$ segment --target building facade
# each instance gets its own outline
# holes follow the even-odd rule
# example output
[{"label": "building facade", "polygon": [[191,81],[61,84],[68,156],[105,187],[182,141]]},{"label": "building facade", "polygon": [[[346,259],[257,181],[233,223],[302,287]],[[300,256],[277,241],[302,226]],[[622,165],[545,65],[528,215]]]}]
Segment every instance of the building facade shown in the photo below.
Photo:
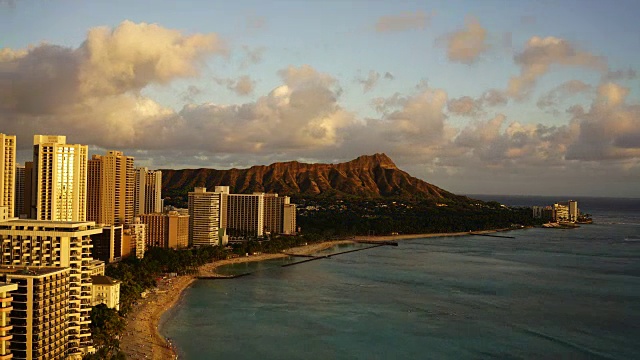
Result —
[{"label": "building facade", "polygon": [[285,204],[283,214],[283,225],[282,234],[289,235],[295,235],[297,232],[297,221],[296,223],[297,215],[297,206],[294,204]]},{"label": "building facade", "polygon": [[92,306],[95,306],[99,304],[104,304],[109,308],[119,311],[120,291],[120,286],[121,282],[106,276],[100,275],[91,276],[92,282]]},{"label": "building facade", "polygon": [[146,225],[147,238],[146,247],[157,247],[177,249],[189,247],[189,215],[182,215],[175,211],[170,211],[165,213],[144,214],[140,215],[141,222]]},{"label": "building facade", "polygon": [[70,303],[70,268],[50,267],[1,266],[0,271],[0,281],[9,282],[17,285],[17,289],[11,293],[13,309],[10,314],[12,328],[10,332],[12,336],[10,347],[14,359],[62,359],[75,357],[69,346],[69,339],[76,335],[71,318],[67,315]]},{"label": "building facade", "polygon": [[24,166],[16,164],[15,181],[15,187],[14,208],[13,217],[21,217],[24,208],[25,192],[25,176],[26,172]]},{"label": "building facade", "polygon": [[16,189],[15,185],[16,171],[16,137],[11,135],[0,133],[0,205],[8,208],[10,218],[14,216],[15,202],[15,195]]},{"label": "building facade", "polygon": [[140,167],[135,170],[134,201],[134,216],[137,216],[141,214],[160,213],[163,211],[163,203],[161,195],[162,183],[162,172],[157,170],[150,170],[145,167]]},{"label": "building facade", "polygon": [[13,309],[12,304],[13,299],[11,293],[18,289],[18,285],[14,283],[0,283],[0,359],[12,359],[13,355],[11,352],[10,341],[12,338],[11,331],[13,328],[10,321],[10,313]]},{"label": "building facade", "polygon": [[88,150],[87,145],[66,144],[66,136],[57,136],[35,135],[34,140],[33,166],[32,205],[33,212],[30,217],[39,220],[82,222],[86,220],[87,172]]},{"label": "building facade", "polygon": [[92,257],[107,263],[112,263],[120,260],[123,256],[123,225],[107,225],[102,227],[103,232],[91,235],[92,246]]},{"label": "building facade", "polygon": [[209,246],[226,245],[228,239],[224,233],[225,226],[225,218],[224,209],[226,209],[226,194],[222,192],[207,192],[206,187],[196,187],[193,192],[189,192],[188,197],[189,221],[189,246]]},{"label": "building facade", "polygon": [[226,218],[226,228],[230,238],[237,239],[258,238],[264,236],[264,193],[256,193],[252,194],[226,194],[227,199]]},{"label": "building facade", "polygon": [[87,204],[87,221],[94,221],[99,224],[116,225],[132,223],[134,215],[134,205],[135,181],[134,158],[125,155],[119,151],[108,151],[106,155],[93,155],[92,159],[88,161],[88,165]]},{"label": "building facade", "polygon": [[91,296],[91,281],[89,273],[89,269],[92,259],[91,250],[92,246],[91,236],[102,232],[102,228],[98,227],[92,222],[61,222],[13,219],[8,221],[0,222],[0,243],[1,265],[16,266],[48,266],[70,268],[68,317],[69,321],[69,335],[67,339],[70,355],[77,356],[93,351],[90,328]]}]

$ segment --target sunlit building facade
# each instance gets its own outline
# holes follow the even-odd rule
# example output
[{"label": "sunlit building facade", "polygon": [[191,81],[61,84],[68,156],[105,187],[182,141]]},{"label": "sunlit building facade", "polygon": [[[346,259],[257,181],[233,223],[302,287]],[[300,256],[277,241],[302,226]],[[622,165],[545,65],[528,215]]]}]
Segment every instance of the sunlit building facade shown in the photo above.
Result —
[{"label": "sunlit building facade", "polygon": [[92,260],[91,247],[92,249],[91,236],[102,232],[102,227],[96,227],[93,222],[62,222],[14,219],[0,222],[0,247],[1,265],[14,266],[28,266],[32,267],[47,266],[70,268],[68,317],[69,321],[69,335],[67,339],[70,355],[79,356],[93,350],[89,325],[91,308],[91,281],[89,273]]},{"label": "sunlit building facade", "polygon": [[17,289],[11,293],[12,299],[11,303],[12,309],[9,315],[11,322],[11,333],[10,348],[14,359],[53,359],[78,358],[70,350],[68,338],[74,336],[75,330],[71,326],[71,319],[69,315],[70,295],[70,269],[61,267],[0,266],[0,281],[9,282],[17,285]]},{"label": "sunlit building facade", "polygon": [[33,159],[34,167],[33,172],[34,180],[32,186],[32,207],[35,213],[31,214],[31,218],[39,220],[66,221],[86,221],[87,172],[88,150],[87,145],[66,144],[66,136],[35,135]]},{"label": "sunlit building facade", "polygon": [[15,204],[15,194],[16,190],[15,186],[16,170],[16,162],[15,158],[16,154],[16,137],[12,135],[7,135],[0,132],[0,206],[4,206],[8,208],[10,218],[14,216]]}]

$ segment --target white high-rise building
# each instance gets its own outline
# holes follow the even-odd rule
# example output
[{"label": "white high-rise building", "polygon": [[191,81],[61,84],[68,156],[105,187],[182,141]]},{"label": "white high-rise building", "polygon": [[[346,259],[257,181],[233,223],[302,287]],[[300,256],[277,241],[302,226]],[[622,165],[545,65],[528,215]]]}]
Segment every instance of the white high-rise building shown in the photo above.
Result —
[{"label": "white high-rise building", "polygon": [[16,152],[16,137],[11,135],[6,135],[0,132],[0,206],[8,207],[9,217],[14,217],[15,201],[15,190],[16,164],[15,160]]},{"label": "white high-rise building", "polygon": [[69,221],[77,222],[86,220],[87,172],[88,149],[87,145],[66,144],[66,136],[59,136],[35,135],[33,159],[34,165],[33,175],[34,179],[32,186],[32,208],[36,212],[30,216],[38,220]]},{"label": "white high-rise building", "polygon": [[189,192],[188,197],[189,223],[189,246],[208,246],[225,245],[228,241],[224,231],[224,209],[226,209],[226,194],[222,192],[207,192],[205,187],[196,187],[193,192]]},{"label": "white high-rise building", "polygon": [[162,183],[162,172],[158,170],[149,170],[145,167],[140,167],[135,170],[134,203],[134,216],[139,216],[140,214],[161,213],[163,209],[161,193]]}]

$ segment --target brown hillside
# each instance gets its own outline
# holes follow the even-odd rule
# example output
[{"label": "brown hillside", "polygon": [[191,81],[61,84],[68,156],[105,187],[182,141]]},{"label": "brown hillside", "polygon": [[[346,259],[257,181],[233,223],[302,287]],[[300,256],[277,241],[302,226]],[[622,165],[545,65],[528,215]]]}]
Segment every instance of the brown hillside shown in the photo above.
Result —
[{"label": "brown hillside", "polygon": [[317,195],[340,196],[349,195],[372,198],[382,197],[427,198],[435,199],[450,198],[462,198],[414,177],[399,169],[387,155],[383,154],[361,156],[349,162],[334,164],[308,164],[295,161],[276,163],[266,166],[256,166],[246,169],[231,169],[227,170],[205,169],[163,170],[163,194],[170,195],[185,194],[197,186],[204,186],[211,189],[218,185],[230,186],[231,193],[273,192],[285,195]]}]

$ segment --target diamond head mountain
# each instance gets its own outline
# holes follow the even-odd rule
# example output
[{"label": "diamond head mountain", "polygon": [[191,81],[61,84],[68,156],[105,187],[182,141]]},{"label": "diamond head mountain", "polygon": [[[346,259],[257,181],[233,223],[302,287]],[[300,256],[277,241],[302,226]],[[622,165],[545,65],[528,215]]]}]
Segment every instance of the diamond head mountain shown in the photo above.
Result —
[{"label": "diamond head mountain", "polygon": [[399,169],[389,157],[383,154],[364,155],[348,162],[333,164],[291,162],[279,162],[264,166],[260,165],[244,169],[219,170],[205,168],[176,170],[162,169],[163,194],[176,200],[185,197],[189,191],[193,191],[194,187],[202,186],[212,189],[218,185],[230,186],[231,193],[267,192],[296,197],[310,197],[314,196],[339,197],[423,199],[437,201],[448,200],[456,202],[469,202],[468,198],[456,195],[415,177]]}]

